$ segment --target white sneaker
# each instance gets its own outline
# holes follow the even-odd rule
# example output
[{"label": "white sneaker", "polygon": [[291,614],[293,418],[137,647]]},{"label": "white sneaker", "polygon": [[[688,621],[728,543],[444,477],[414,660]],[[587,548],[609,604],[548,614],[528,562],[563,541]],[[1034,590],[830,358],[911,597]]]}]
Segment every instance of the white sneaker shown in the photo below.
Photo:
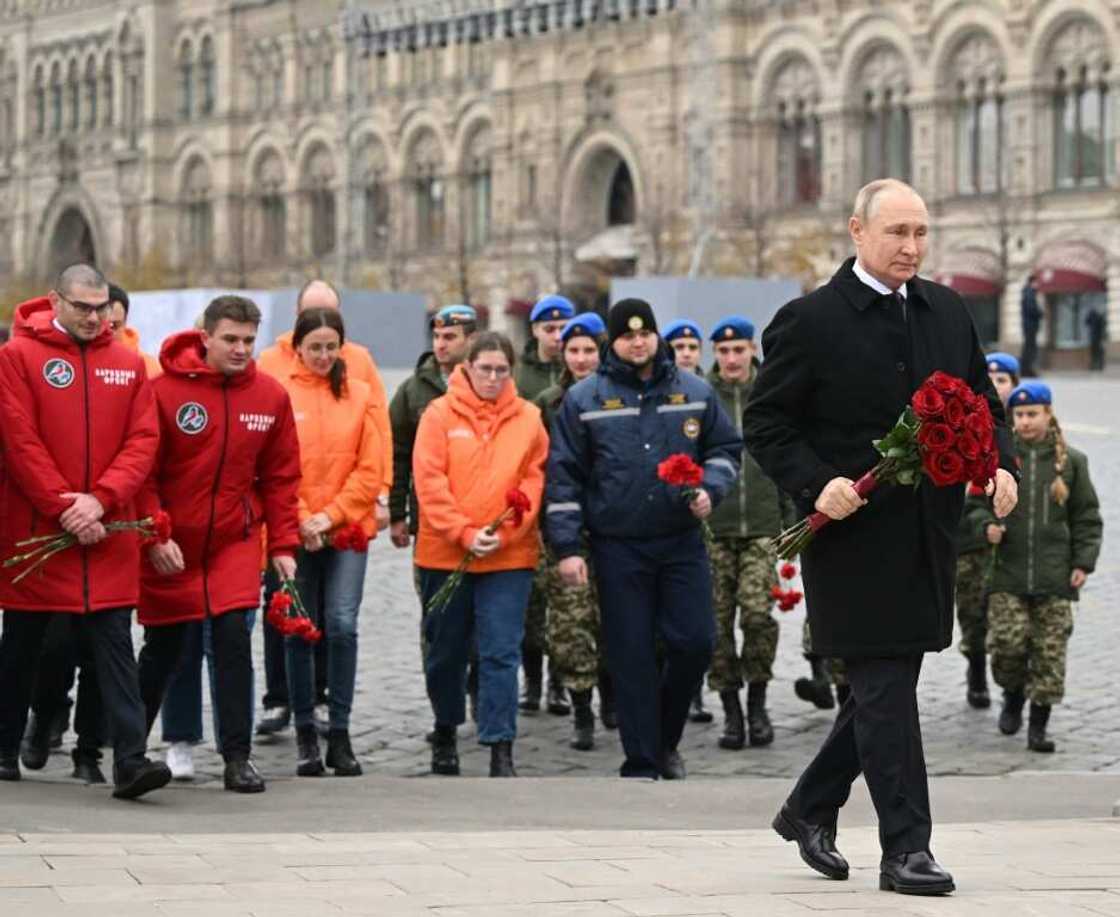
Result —
[{"label": "white sneaker", "polygon": [[171,772],[173,779],[184,781],[194,780],[195,772],[193,758],[193,746],[187,742],[177,742],[170,745],[167,751],[165,760]]}]

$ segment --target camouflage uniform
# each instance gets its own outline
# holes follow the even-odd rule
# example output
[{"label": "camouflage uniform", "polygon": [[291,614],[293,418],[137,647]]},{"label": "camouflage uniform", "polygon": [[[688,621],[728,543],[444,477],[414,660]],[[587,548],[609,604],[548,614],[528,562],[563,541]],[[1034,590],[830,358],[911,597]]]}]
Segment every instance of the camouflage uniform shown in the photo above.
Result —
[{"label": "camouflage uniform", "polygon": [[[717,626],[717,635],[709,676],[709,687],[718,692],[738,690],[746,683],[770,681],[777,648],[779,624],[772,614],[773,599],[770,590],[777,584],[776,553],[768,538],[743,538],[731,536],[714,539],[711,550],[713,596]],[[737,609],[743,638],[741,655],[736,652],[735,621]]]},{"label": "camouflage uniform", "polygon": [[[832,684],[838,686],[847,685],[846,670],[843,660],[838,658],[826,658],[824,662]],[[803,653],[806,657],[815,655],[812,646],[811,631],[807,615],[803,623],[802,643]]]},{"label": "camouflage uniform", "polygon": [[548,626],[549,657],[558,668],[566,687],[575,692],[590,691],[598,685],[601,670],[605,670],[605,662],[600,633],[598,597],[589,552],[580,552],[588,564],[589,582],[587,586],[570,587],[564,584],[555,563],[548,563],[546,581],[549,613]]},{"label": "camouflage uniform", "polygon": [[1067,644],[1073,629],[1072,605],[1068,599],[1051,596],[1023,596],[1006,593],[994,593],[989,597],[988,612],[990,624],[987,641],[993,677],[997,684],[1009,691],[1023,691],[1033,703],[1049,706],[1060,703],[1064,694]]},{"label": "camouflage uniform", "polygon": [[987,551],[973,551],[958,556],[956,594],[957,615],[961,633],[960,652],[966,656],[983,653],[985,649],[988,621],[986,605],[987,572],[991,557]]}]

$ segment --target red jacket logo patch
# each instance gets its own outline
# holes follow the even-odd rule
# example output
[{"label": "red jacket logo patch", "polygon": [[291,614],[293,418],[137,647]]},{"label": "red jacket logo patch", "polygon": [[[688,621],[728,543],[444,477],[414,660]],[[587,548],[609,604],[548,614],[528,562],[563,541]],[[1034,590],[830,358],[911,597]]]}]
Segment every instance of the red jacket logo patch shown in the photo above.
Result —
[{"label": "red jacket logo patch", "polygon": [[62,389],[69,387],[75,379],[75,372],[71,364],[63,358],[52,358],[45,363],[42,371],[44,380],[52,387]]},{"label": "red jacket logo patch", "polygon": [[176,424],[181,431],[188,435],[197,435],[205,429],[208,423],[208,414],[204,406],[196,402],[187,402],[180,406],[176,413]]}]

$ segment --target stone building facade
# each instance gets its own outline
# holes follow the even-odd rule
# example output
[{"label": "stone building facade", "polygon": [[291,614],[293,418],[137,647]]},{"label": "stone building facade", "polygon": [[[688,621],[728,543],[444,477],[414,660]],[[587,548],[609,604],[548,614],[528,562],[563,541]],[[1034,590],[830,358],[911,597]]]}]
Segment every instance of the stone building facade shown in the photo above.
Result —
[{"label": "stone building facade", "polygon": [[1043,338],[1052,366],[1084,361],[1089,311],[1100,310],[1120,329],[1120,262],[1116,154],[1120,60],[1120,2],[1111,0],[382,0],[0,0],[0,276],[31,278],[78,256],[91,256],[123,277],[158,276],[171,285],[272,286],[320,273],[347,284],[422,289],[436,302],[466,299],[490,307],[494,324],[510,321],[520,304],[559,286],[594,295],[613,273],[787,273],[817,283],[848,250],[844,221],[854,192],[866,179],[892,174],[914,182],[930,204],[934,226],[929,271],[969,296],[985,341],[1018,344],[1020,287],[1035,272],[1047,310]]}]

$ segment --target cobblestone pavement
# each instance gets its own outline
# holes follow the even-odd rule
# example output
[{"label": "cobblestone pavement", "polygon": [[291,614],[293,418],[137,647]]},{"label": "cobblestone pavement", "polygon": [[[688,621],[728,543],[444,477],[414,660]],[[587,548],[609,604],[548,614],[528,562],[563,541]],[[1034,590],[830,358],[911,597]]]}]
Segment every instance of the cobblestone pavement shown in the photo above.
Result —
[{"label": "cobblestone pavement", "polygon": [[[926,660],[919,691],[930,774],[1003,774],[1015,771],[1091,771],[1120,773],[1120,621],[1116,613],[1120,593],[1120,380],[1061,375],[1053,380],[1057,410],[1071,444],[1085,451],[1103,504],[1106,534],[1099,570],[1091,579],[1075,612],[1066,702],[1055,710],[1050,726],[1060,749],[1053,756],[1027,753],[1024,735],[1006,738],[996,730],[997,702],[988,712],[969,709],[964,698],[965,661],[954,648]],[[368,774],[415,776],[427,774],[429,749],[423,738],[432,722],[420,672],[418,641],[419,604],[413,589],[409,554],[381,538],[372,546],[361,620],[359,677],[352,730],[356,750]],[[756,776],[795,777],[830,728],[831,713],[813,709],[795,697],[791,683],[808,669],[800,654],[801,610],[782,616],[781,639],[770,703],[777,738],[771,747],[731,752],[716,747],[721,728],[718,697],[709,693],[705,700],[716,716],[712,725],[688,725],[682,747],[691,777]],[[570,720],[543,713],[520,719],[515,755],[520,774],[528,776],[610,776],[622,760],[617,733],[598,732],[596,750],[582,753],[568,749]],[[294,737],[290,731],[255,747],[255,756],[266,776],[279,777],[295,773]],[[474,742],[470,724],[459,731],[464,774],[485,775],[489,753]],[[208,784],[221,773],[220,762],[209,741],[197,750],[198,783]],[[54,755],[44,777],[66,780],[68,759]],[[390,371],[385,382],[392,391],[404,374]],[[257,634],[258,690],[261,694],[260,638]]]}]

